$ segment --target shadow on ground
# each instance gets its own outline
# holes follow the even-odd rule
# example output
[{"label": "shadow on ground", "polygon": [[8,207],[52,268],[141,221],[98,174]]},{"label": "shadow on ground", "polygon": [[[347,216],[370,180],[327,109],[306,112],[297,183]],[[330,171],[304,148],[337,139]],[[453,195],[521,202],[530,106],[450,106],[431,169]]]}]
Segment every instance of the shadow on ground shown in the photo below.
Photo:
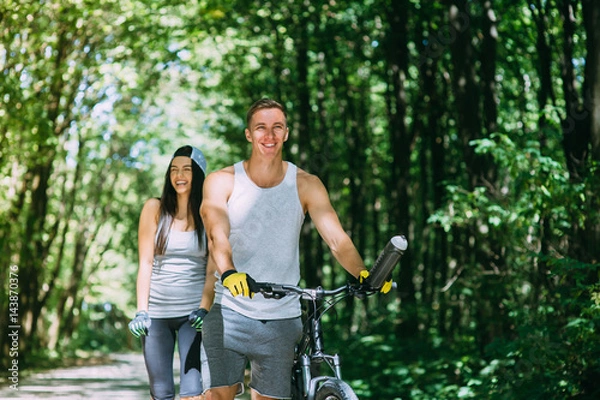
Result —
[{"label": "shadow on ground", "polygon": [[[93,365],[53,369],[48,371],[32,374],[19,379],[18,390],[11,389],[5,381],[0,388],[0,399],[50,399],[73,400],[79,399],[92,400],[108,399],[139,400],[150,400],[147,375],[142,354],[136,353],[134,354],[119,354],[113,355],[108,363],[100,365]],[[175,379],[177,384],[179,377],[179,359],[175,356],[174,365]],[[237,398],[241,400],[250,398],[247,393]]]},{"label": "shadow on ground", "polygon": [[100,399],[115,398],[132,400],[143,399],[149,399],[149,395],[147,377],[142,354],[119,354],[111,357],[112,361],[108,364],[78,367],[61,368],[33,374],[19,379],[18,390],[12,389],[6,384],[0,389],[0,399],[63,399],[67,400],[82,399]]}]

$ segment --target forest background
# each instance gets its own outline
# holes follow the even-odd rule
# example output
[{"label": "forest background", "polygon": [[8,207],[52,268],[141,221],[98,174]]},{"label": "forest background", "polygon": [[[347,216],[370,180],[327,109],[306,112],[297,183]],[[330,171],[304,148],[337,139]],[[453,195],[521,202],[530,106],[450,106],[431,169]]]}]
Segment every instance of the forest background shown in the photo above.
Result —
[{"label": "forest background", "polygon": [[[600,2],[592,0],[473,1],[363,0],[260,1],[54,0],[40,1],[0,0],[0,317],[3,373],[16,360],[22,372],[51,360],[139,348],[125,327],[135,310],[137,220],[144,200],[159,193],[170,154],[187,142],[205,150],[211,172],[248,155],[243,133],[245,111],[254,100],[268,95],[288,106],[290,134],[284,157],[322,178],[345,227],[369,265],[392,235],[405,233],[410,245],[394,276],[400,288],[389,296],[345,302],[328,325],[327,339],[346,359],[344,373],[361,398],[444,399],[591,399],[600,397],[600,288],[598,270],[600,243]],[[304,284],[331,286],[345,282],[347,275],[332,259],[308,221],[301,237]],[[19,341],[9,340],[16,326]]]}]

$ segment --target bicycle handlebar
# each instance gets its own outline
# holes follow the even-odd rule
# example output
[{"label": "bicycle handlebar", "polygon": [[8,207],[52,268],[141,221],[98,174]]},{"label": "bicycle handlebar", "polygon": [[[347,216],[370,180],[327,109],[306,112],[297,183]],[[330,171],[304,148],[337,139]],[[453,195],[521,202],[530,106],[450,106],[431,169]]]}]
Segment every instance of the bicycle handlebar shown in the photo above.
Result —
[{"label": "bicycle handlebar", "polygon": [[[256,293],[261,293],[266,298],[272,298],[279,299],[289,294],[296,294],[301,295],[303,299],[311,300],[322,298],[328,296],[332,296],[346,291],[358,297],[378,292],[386,281],[388,281],[394,268],[408,246],[406,238],[402,235],[393,236],[378,256],[369,273],[369,275],[365,282],[360,284],[347,284],[331,290],[326,290],[321,287],[313,288],[302,288],[298,286],[265,282],[253,282],[253,288],[250,289]],[[396,284],[392,282],[392,288],[396,289]]]},{"label": "bicycle handlebar", "polygon": [[[256,290],[255,293],[260,293],[266,298],[280,299],[285,296],[291,294],[299,295],[303,300],[313,300],[336,295],[346,291],[351,294],[360,298],[368,294],[374,294],[379,292],[379,290],[368,285],[362,284],[346,284],[337,288],[328,290],[324,289],[320,286],[315,288],[303,288],[295,285],[279,284],[264,282],[256,282],[254,286]],[[396,289],[397,285],[393,281],[391,289]]]},{"label": "bicycle handlebar", "polygon": [[383,286],[385,282],[389,280],[392,271],[408,246],[408,243],[406,239],[403,235],[398,235],[391,238],[379,255],[369,273],[366,283],[375,289],[379,289]]},{"label": "bicycle handlebar", "polygon": [[334,289],[326,290],[321,287],[313,288],[304,288],[294,285],[280,284],[264,282],[256,282],[257,293],[261,293],[266,298],[270,298],[279,299],[287,295],[292,294],[300,295],[302,299],[310,300],[319,299],[324,297],[333,296],[341,293],[347,291],[353,294],[365,294],[371,292],[375,292],[376,290],[364,285],[358,284],[347,284]]}]

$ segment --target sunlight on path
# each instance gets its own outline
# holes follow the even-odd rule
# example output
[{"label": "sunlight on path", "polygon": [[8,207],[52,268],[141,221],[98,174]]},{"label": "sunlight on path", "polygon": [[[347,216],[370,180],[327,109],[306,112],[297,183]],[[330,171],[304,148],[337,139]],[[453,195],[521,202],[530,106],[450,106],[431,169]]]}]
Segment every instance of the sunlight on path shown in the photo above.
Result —
[{"label": "sunlight on path", "polygon": [[19,383],[19,391],[4,387],[0,387],[0,399],[62,399],[66,400],[85,399],[101,399],[114,398],[131,400],[150,399],[145,367],[141,353],[139,354],[120,354],[113,357],[114,363],[107,365],[88,366],[57,369],[39,373],[23,378]]},{"label": "sunlight on path", "polygon": [[[8,388],[7,384],[0,387],[0,400],[11,399],[24,399],[33,400],[37,399],[88,400],[112,399],[117,400],[150,400],[147,375],[142,354],[117,354],[111,357],[115,361],[110,364],[56,369],[38,373],[22,378],[19,383],[19,391]],[[174,362],[175,379],[177,384],[179,377],[179,360],[176,355]],[[247,393],[237,398],[241,400],[250,398]]]}]

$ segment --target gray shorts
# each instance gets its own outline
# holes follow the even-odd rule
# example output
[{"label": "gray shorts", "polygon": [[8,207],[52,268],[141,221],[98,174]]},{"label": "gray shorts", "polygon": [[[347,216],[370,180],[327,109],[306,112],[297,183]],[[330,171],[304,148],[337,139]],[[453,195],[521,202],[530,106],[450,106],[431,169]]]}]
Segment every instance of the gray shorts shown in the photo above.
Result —
[{"label": "gray shorts", "polygon": [[302,335],[302,323],[300,317],[291,319],[275,320],[257,320],[246,317],[226,307],[215,304],[205,318],[203,324],[201,353],[203,386],[206,390],[212,388],[231,386],[244,383],[244,373],[248,362],[250,363],[251,373],[250,387],[265,396],[282,399],[291,398],[291,377],[295,345]]}]

